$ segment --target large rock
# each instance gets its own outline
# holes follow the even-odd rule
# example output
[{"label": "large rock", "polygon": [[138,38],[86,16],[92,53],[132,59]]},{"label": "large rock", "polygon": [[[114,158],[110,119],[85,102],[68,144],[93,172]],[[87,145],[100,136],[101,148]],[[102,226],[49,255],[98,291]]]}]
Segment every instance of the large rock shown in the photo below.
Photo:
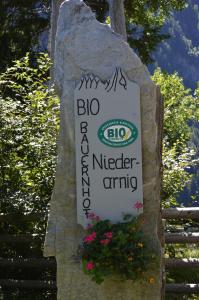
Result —
[{"label": "large rock", "polygon": [[[159,107],[156,87],[151,81],[148,71],[137,56],[123,39],[106,25],[99,23],[89,8],[80,0],[66,1],[61,5],[56,38],[55,61],[55,83],[61,102],[61,128],[58,149],[58,159],[54,191],[52,197],[44,251],[45,256],[55,256],[57,261],[57,272],[58,300],[87,300],[91,299],[108,300],[117,300],[121,299],[130,300],[160,300],[162,280],[161,267],[161,247],[158,235],[159,227],[160,197],[159,193],[160,185],[160,161],[159,130],[158,126],[159,118]],[[82,273],[80,262],[75,257],[78,246],[84,233],[81,226],[77,225],[76,212],[75,167],[74,121],[74,91],[75,87],[83,75],[93,74],[104,80],[110,79],[117,66],[125,72],[129,80],[135,81],[140,87],[141,91],[142,144],[143,161],[144,200],[145,230],[152,241],[152,245],[158,254],[158,264],[151,267],[147,278],[153,277],[155,281],[152,285],[148,282],[139,282],[135,283],[129,282],[123,283],[116,280],[106,280],[102,285],[98,286]]]}]

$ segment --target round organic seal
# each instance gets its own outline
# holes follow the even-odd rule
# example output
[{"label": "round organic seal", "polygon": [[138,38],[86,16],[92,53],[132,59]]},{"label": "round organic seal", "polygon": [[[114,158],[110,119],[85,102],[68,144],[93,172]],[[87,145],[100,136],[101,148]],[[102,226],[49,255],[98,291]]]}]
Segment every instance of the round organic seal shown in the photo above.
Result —
[{"label": "round organic seal", "polygon": [[132,143],[137,139],[138,135],[138,131],[135,125],[132,123],[126,120],[120,119],[113,119],[107,121],[101,125],[98,131],[98,137],[101,142],[106,145],[112,147],[123,147],[127,146]]}]

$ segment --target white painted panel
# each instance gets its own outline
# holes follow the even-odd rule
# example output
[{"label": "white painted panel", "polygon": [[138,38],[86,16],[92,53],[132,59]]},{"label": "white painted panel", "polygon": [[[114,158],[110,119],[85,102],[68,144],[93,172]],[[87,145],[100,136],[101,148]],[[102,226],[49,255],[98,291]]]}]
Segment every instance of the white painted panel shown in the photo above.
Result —
[{"label": "white painted panel", "polygon": [[137,84],[128,80],[126,76],[121,69],[117,69],[110,81],[102,82],[99,78],[92,75],[88,75],[82,78],[80,83],[76,86],[74,103],[75,107],[75,129],[76,151],[76,174],[77,196],[77,222],[85,227],[88,222],[87,214],[93,212],[103,219],[107,218],[115,222],[122,220],[122,213],[131,213],[135,215],[142,212],[142,208],[137,209],[135,204],[142,206],[143,200],[142,177],[141,131],[140,108],[140,90]]}]

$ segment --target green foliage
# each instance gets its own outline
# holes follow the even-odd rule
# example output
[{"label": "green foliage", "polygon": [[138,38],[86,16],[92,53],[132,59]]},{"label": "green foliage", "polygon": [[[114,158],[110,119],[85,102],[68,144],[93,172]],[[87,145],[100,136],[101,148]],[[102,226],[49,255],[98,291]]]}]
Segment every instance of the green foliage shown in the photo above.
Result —
[{"label": "green foliage", "polygon": [[[190,90],[185,88],[182,80],[177,73],[170,75],[161,72],[158,68],[153,77],[154,81],[160,86],[162,95],[164,100],[164,125],[163,148],[163,186],[162,197],[164,207],[179,206],[176,199],[180,192],[190,183],[191,179],[190,167],[195,166],[197,162],[196,157],[196,147],[191,147],[190,142],[193,133],[190,120],[198,120],[199,115],[198,104],[198,93],[197,89],[193,95]],[[198,282],[198,277],[194,271],[194,268],[186,271],[187,272],[182,272],[182,268],[178,268],[171,270],[167,270],[167,282],[172,283],[183,283]],[[176,245],[166,245],[165,253],[166,257],[175,258],[183,258],[198,257],[198,249],[190,251],[190,246],[174,244]],[[189,220],[183,221],[184,220],[178,221],[177,225],[175,221],[168,221],[165,229],[168,232],[176,232],[180,230],[188,233],[190,229],[198,226],[197,222]],[[180,295],[174,295],[169,293],[165,298],[169,300],[186,299],[198,299],[193,295],[186,296]],[[192,141],[197,145],[197,135]],[[190,197],[190,205],[192,204],[192,200]]]},{"label": "green foliage", "polygon": [[[170,283],[198,283],[199,279],[199,274],[197,270],[198,269],[193,267],[191,268],[187,268],[185,273],[185,271],[184,267],[177,266],[179,267],[175,268],[169,269],[166,272],[167,278],[167,282]],[[199,253],[198,248],[195,243],[190,245],[186,244],[182,245],[183,244],[176,244],[175,246],[171,245],[167,246],[166,257],[176,258],[181,259],[187,259],[188,261],[192,259],[194,260],[199,258]],[[165,299],[170,300],[182,300],[180,299],[189,300],[197,300],[198,298],[197,294],[181,295],[171,294],[169,293]],[[187,229],[191,227],[189,221],[186,221],[187,224],[181,224],[185,226],[184,227],[185,233]],[[198,223],[196,220],[195,224],[191,224],[197,228],[198,228]],[[177,224],[173,225],[174,226]]]},{"label": "green foliage", "polygon": [[[83,268],[83,271],[93,279],[96,283],[101,284],[107,276],[115,276],[123,280],[131,280],[135,281],[139,279],[143,279],[147,280],[145,273],[148,269],[149,263],[154,262],[154,254],[150,251],[148,243],[145,239],[144,235],[141,229],[142,223],[142,219],[133,217],[129,215],[124,216],[124,222],[114,224],[109,220],[101,220],[92,213],[89,216],[91,222],[88,226],[87,233],[89,234],[84,238],[81,251]],[[154,278],[148,278],[150,283],[154,282]]]},{"label": "green foliage", "polygon": [[[47,210],[52,191],[54,180],[54,172],[56,161],[56,140],[59,123],[59,107],[58,100],[53,90],[48,88],[48,78],[50,63],[47,54],[39,54],[33,66],[32,64],[29,55],[20,60],[15,61],[12,67],[8,68],[5,73],[0,74],[0,200],[0,212],[9,216],[4,220],[0,222],[0,234],[38,234],[38,238],[20,243],[12,242],[7,243],[1,242],[0,257],[9,258],[19,258],[42,257],[42,249],[43,235],[45,231]],[[0,268],[0,278],[10,278],[32,280],[55,280],[55,272],[44,268],[33,268],[29,269],[18,267],[20,268]],[[13,290],[12,295],[2,288],[1,294],[3,298],[8,299],[56,299],[55,293],[48,291],[37,293],[30,290],[28,295],[26,290],[17,289]],[[23,216],[30,212],[33,213],[33,219]]]},{"label": "green foliage", "polygon": [[158,68],[154,74],[153,79],[161,88],[161,93],[164,99],[164,104],[165,108],[164,115],[164,136],[166,136],[169,142],[169,146],[173,146],[177,141],[181,150],[184,146],[184,143],[188,142],[190,139],[191,128],[188,125],[188,121],[192,119],[198,120],[199,116],[199,112],[197,108],[198,104],[198,96],[193,97],[190,89],[186,89],[183,83],[183,79],[179,77],[177,73],[170,75],[161,72]]},{"label": "green foliage", "polygon": [[1,212],[5,213],[16,212],[25,213],[30,212],[45,211],[50,197],[54,180],[54,172],[56,160],[56,138],[59,125],[58,110],[58,100],[55,96],[53,90],[48,88],[48,75],[50,62],[47,54],[39,54],[36,64],[32,66],[28,55],[23,59],[15,61],[13,66],[0,75],[0,184]]},{"label": "green foliage", "polygon": [[23,57],[29,50],[32,54],[36,51],[34,50],[38,51],[38,38],[39,34],[47,29],[49,25],[49,0],[39,0],[41,1],[33,0],[1,0],[0,3],[0,60],[0,70],[4,70],[7,66],[11,64],[11,61]]},{"label": "green foliage", "polygon": [[[38,39],[40,34],[49,28],[51,0],[27,0],[0,0],[0,60],[1,62],[0,69],[3,70],[14,60],[23,57],[27,51],[33,54],[39,50]],[[172,11],[183,9],[187,0],[182,0],[178,1],[174,0],[167,1],[163,0],[125,0],[125,11],[127,24],[128,40],[131,46],[137,50],[143,62],[146,63],[152,62],[151,53],[161,41],[169,36],[161,33],[161,29],[166,19],[170,16]],[[87,0],[86,2],[96,14],[97,18],[102,22],[104,22],[108,13],[108,1],[104,0]]]},{"label": "green foliage", "polygon": [[161,33],[162,27],[166,20],[171,14],[172,10],[180,10],[184,8],[186,0],[178,1],[168,1],[144,0],[146,1],[140,0],[133,1],[131,0],[127,0],[125,3],[125,11],[127,23],[128,23],[127,30],[129,37],[128,41],[131,46],[138,51],[139,55],[144,63],[150,63],[153,61],[151,55],[151,54],[156,48],[159,43],[169,37],[169,35]]},{"label": "green foliage", "polygon": [[164,99],[164,127],[163,150],[163,189],[162,196],[165,206],[176,205],[176,198],[179,192],[183,190],[185,186],[189,181],[191,177],[190,173],[187,172],[191,166],[193,166],[196,162],[193,158],[194,150],[189,147],[188,146],[192,133],[191,128],[188,124],[190,120],[198,120],[199,116],[199,110],[197,109],[198,103],[198,99],[197,90],[194,96],[191,94],[191,90],[185,88],[181,78],[175,73],[171,75],[164,73],[157,69],[152,79],[160,86],[162,95]]},{"label": "green foliage", "polygon": [[[194,89],[196,88],[198,79],[199,59],[199,47],[197,47],[197,43],[199,34],[199,15],[198,11],[199,5],[196,4],[197,0],[189,0],[186,7],[183,11],[179,12],[175,12],[168,18],[164,27],[164,32],[170,32],[170,38],[159,45],[158,49],[152,54],[156,62],[155,64],[160,66],[163,70],[167,70],[171,74],[177,70],[183,78],[185,85]],[[197,10],[194,9],[197,7]]]},{"label": "green foliage", "polygon": [[[180,10],[184,8],[187,2],[186,0],[172,0],[168,1],[162,0],[127,0],[124,2],[125,8],[125,12],[129,44],[136,50],[144,63],[149,63],[153,61],[151,55],[151,54],[156,48],[159,43],[163,40],[169,37],[169,35],[161,33],[161,29],[167,18],[169,18],[174,10]],[[108,6],[106,1],[91,1],[87,0],[86,3],[96,12],[97,16],[100,21],[104,22],[108,12]]]}]

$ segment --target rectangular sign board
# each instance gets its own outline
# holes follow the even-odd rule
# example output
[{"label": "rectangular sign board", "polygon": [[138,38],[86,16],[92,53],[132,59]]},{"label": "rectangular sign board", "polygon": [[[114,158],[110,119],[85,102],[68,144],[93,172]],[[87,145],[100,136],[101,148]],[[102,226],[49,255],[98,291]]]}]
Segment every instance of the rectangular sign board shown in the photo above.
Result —
[{"label": "rectangular sign board", "polygon": [[140,88],[136,83],[129,81],[121,69],[117,68],[114,74],[110,80],[103,82],[97,77],[93,75],[88,75],[82,78],[75,90],[74,102],[75,108],[75,133],[76,155],[76,178],[77,200],[77,219],[78,223],[85,227],[89,223],[88,214],[92,212],[99,216],[102,219],[109,219],[115,222],[122,221],[122,213],[129,213],[136,215],[142,212],[143,195],[142,178],[141,128],[140,109]]}]

